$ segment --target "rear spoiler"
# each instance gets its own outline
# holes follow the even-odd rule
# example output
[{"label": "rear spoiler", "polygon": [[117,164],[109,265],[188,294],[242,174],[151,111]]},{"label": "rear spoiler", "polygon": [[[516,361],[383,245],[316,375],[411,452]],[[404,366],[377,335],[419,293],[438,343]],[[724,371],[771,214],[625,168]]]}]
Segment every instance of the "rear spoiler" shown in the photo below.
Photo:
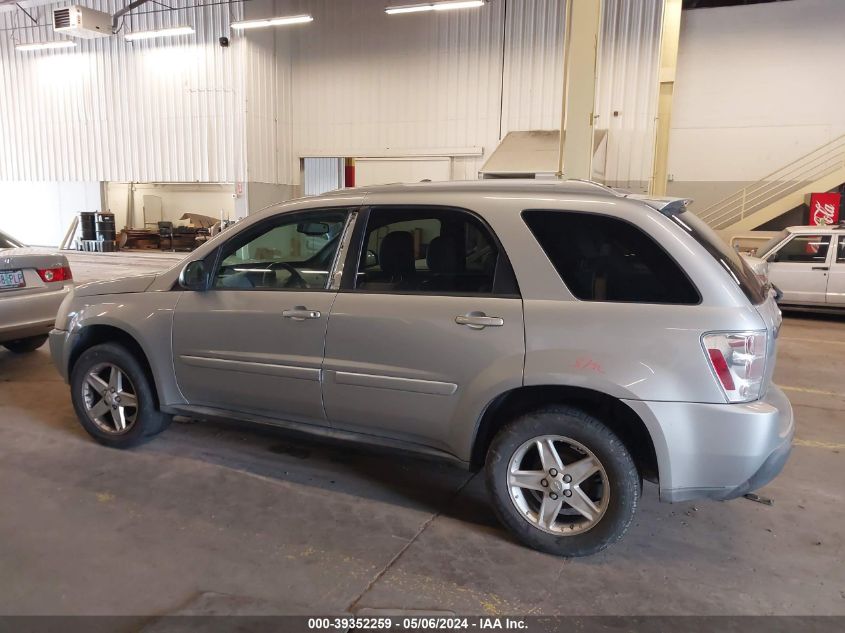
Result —
[{"label": "rear spoiler", "polygon": [[626,198],[643,202],[652,208],[669,217],[680,214],[687,210],[687,206],[694,201],[688,198],[681,198],[667,197],[655,198],[640,194],[634,194],[621,191],[619,193]]}]

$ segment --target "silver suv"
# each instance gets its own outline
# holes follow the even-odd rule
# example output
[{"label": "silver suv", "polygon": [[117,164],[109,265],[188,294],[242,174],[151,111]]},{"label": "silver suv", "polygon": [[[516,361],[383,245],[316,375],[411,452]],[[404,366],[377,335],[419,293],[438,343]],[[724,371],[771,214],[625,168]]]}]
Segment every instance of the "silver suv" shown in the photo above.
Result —
[{"label": "silver suv", "polygon": [[567,556],[590,555],[619,539],[631,523],[645,479],[659,483],[661,500],[730,499],[766,484],[781,470],[789,454],[794,427],[790,402],[771,381],[780,316],[775,301],[741,259],[678,201],[638,199],[589,182],[481,181],[372,187],[291,202],[247,218],[198,249],[168,273],[81,285],[62,305],[50,343],[56,366],[70,383],[73,404],[83,427],[104,445],[127,448],[164,429],[173,414],[242,420],[451,459],[471,469],[485,468],[493,505],[502,522],[528,546]]}]

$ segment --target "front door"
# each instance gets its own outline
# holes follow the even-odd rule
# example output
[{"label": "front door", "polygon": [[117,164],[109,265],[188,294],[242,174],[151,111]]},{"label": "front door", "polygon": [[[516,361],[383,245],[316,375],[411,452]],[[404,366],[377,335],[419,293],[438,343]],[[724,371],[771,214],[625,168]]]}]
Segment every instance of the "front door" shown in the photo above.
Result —
[{"label": "front door", "polygon": [[841,307],[845,307],[845,234],[838,234],[838,246],[831,263],[828,282],[827,293],[827,303],[834,306]]},{"label": "front door", "polygon": [[783,292],[782,302],[788,304],[825,304],[829,270],[828,258],[831,240],[831,234],[824,235],[797,233],[780,247],[769,259],[768,276],[770,281]]},{"label": "front door", "polygon": [[346,265],[358,268],[353,282],[339,294],[331,311],[324,364],[324,398],[327,415],[333,427],[385,436],[454,452],[460,448],[462,431],[471,427],[484,406],[501,391],[521,385],[524,360],[524,336],[522,304],[508,261],[488,227],[469,212],[439,207],[394,208],[377,206],[369,211],[359,259]]},{"label": "front door", "polygon": [[224,244],[206,292],[185,291],[176,308],[173,329],[174,365],[179,387],[190,404],[289,420],[326,425],[321,396],[321,367],[328,317],[336,292],[329,290],[330,275],[348,216],[348,211],[335,209],[279,215],[245,229]]}]

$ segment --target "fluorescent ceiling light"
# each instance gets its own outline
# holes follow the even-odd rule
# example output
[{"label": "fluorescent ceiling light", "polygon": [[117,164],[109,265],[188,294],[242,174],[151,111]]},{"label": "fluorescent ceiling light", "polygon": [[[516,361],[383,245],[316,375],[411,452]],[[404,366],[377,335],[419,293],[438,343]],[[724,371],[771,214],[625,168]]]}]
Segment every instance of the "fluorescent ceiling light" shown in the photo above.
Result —
[{"label": "fluorescent ceiling light", "polygon": [[231,28],[239,30],[296,24],[312,22],[314,18],[310,15],[297,15],[295,16],[277,17],[261,19],[233,22]]},{"label": "fluorescent ceiling light", "polygon": [[20,44],[16,46],[16,51],[30,51],[54,49],[71,48],[75,47],[76,43],[72,41],[61,40],[59,41],[25,44]]},{"label": "fluorescent ceiling light", "polygon": [[141,31],[128,33],[124,36],[125,40],[132,41],[152,39],[162,37],[166,37],[193,34],[195,30],[189,26],[181,26],[179,27],[165,28],[156,30],[146,31]]},{"label": "fluorescent ceiling light", "polygon": [[411,13],[429,11],[438,11],[482,7],[486,2],[486,0],[446,0],[448,1],[396,6],[390,6],[385,8],[386,14],[396,14]]}]

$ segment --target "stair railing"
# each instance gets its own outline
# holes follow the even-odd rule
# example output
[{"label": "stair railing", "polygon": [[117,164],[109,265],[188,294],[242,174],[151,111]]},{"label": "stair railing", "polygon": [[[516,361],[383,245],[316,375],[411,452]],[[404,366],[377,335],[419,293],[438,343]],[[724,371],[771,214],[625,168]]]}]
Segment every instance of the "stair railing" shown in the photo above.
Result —
[{"label": "stair railing", "polygon": [[696,214],[715,229],[723,229],[759,211],[780,199],[840,169],[845,169],[845,134],[798,158],[752,184],[745,187]]}]

